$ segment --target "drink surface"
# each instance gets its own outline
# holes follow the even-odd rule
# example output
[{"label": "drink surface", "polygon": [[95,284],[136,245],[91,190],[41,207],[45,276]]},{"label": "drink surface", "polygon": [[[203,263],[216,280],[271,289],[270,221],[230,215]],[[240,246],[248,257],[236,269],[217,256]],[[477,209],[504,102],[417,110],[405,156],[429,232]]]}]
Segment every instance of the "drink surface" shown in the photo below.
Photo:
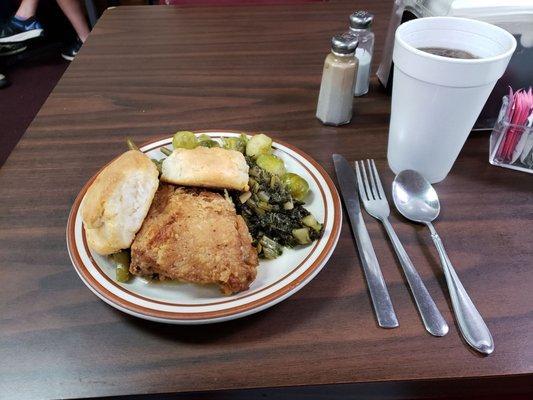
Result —
[{"label": "drink surface", "polygon": [[469,52],[457,49],[446,48],[436,47],[423,47],[417,49],[425,52],[439,56],[450,58],[463,59],[478,59],[478,57]]}]

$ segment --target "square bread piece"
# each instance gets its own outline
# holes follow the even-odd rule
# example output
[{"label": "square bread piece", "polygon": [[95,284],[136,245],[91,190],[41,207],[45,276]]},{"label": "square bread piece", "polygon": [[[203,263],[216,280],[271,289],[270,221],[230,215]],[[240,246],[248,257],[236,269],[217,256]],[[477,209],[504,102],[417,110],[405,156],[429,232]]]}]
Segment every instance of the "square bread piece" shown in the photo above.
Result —
[{"label": "square bread piece", "polygon": [[217,284],[225,295],[246,290],[255,278],[258,259],[256,251],[252,246],[252,240],[247,227],[242,217],[236,214],[234,206],[220,194],[206,190],[185,188],[162,184],[156,193],[150,210],[132,245],[130,271],[133,275],[150,276],[156,275],[161,279],[171,279],[200,284]]},{"label": "square bread piece", "polygon": [[197,147],[193,149],[187,149],[177,148],[162,162],[162,172],[161,181],[178,185],[211,188],[230,189],[244,191],[248,190],[249,168],[243,154],[237,151],[218,148]]}]

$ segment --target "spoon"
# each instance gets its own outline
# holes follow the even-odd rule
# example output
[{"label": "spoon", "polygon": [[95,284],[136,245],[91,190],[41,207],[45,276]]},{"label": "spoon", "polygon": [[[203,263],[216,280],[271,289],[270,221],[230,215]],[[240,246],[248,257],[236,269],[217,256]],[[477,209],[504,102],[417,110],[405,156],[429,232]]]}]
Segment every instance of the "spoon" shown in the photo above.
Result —
[{"label": "spoon", "polygon": [[440,238],[431,222],[436,219],[440,211],[440,204],[436,191],[422,175],[413,170],[404,170],[397,175],[393,182],[393,199],[397,209],[406,218],[416,222],[426,224],[431,232],[431,236],[438,251],[451,298],[453,308],[461,333],[468,344],[481,353],[488,354],[492,353],[494,349],[494,343],[490,332],[483,319],[465,290],[448,257]]}]

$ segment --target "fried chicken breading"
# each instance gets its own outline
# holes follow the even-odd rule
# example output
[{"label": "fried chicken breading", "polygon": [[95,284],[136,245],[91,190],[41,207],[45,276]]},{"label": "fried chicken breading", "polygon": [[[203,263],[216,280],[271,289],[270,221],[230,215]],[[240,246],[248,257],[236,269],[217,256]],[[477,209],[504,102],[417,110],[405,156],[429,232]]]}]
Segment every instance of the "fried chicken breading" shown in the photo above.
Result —
[{"label": "fried chicken breading", "polygon": [[242,217],[236,214],[234,206],[220,194],[202,189],[193,189],[161,184],[155,196],[147,216],[131,247],[131,257],[130,272],[135,275],[148,276],[156,275],[161,279],[173,279],[187,282],[203,284],[216,283],[224,294],[231,294],[246,290],[255,278],[258,261],[256,250],[252,247],[250,234]]}]

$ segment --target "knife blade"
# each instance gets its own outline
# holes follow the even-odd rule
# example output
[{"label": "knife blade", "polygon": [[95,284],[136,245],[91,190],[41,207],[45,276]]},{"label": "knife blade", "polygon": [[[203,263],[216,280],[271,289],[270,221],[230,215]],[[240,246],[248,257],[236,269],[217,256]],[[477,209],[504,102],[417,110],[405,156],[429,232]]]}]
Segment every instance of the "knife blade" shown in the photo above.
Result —
[{"label": "knife blade", "polygon": [[366,227],[362,215],[359,200],[357,182],[354,170],[345,158],[338,154],[333,154],[333,159],[338,182],[345,207],[348,215],[363,269],[368,286],[372,302],[379,326],[385,328],[393,328],[399,325],[381,270]]}]

